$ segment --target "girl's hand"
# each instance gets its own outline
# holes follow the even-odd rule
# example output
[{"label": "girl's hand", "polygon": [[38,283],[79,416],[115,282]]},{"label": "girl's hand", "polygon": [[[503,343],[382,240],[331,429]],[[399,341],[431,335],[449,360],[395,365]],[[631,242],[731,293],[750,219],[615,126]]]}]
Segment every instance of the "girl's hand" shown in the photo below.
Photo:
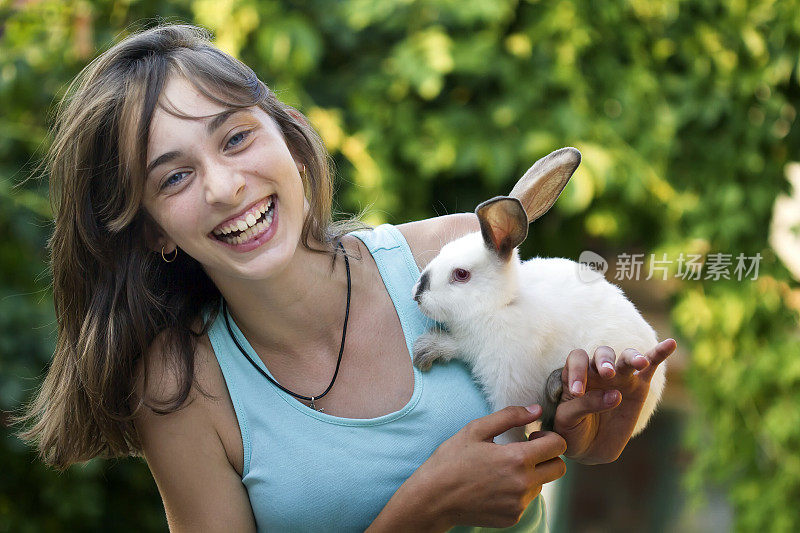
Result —
[{"label": "girl's hand", "polygon": [[591,362],[585,350],[575,350],[569,354],[566,365],[562,372],[563,391],[560,403],[556,411],[554,430],[564,438],[567,444],[566,457],[587,464],[609,463],[617,459],[629,440],[649,390],[649,384],[655,370],[676,348],[676,341],[667,338],[640,358],[635,350],[625,350],[617,362],[614,351],[605,346],[597,348]]},{"label": "girl's hand", "polygon": [[455,525],[466,525],[496,527],[508,527],[516,523],[528,505],[540,492],[543,484],[557,479],[564,475],[567,466],[559,456],[566,450],[566,443],[557,433],[541,432],[531,436],[531,441],[501,445],[493,443],[493,438],[510,429],[531,423],[541,416],[541,407],[537,405],[529,408],[514,406],[506,408],[471,422],[455,435],[440,445],[431,456],[398,490],[368,531],[445,531]]}]

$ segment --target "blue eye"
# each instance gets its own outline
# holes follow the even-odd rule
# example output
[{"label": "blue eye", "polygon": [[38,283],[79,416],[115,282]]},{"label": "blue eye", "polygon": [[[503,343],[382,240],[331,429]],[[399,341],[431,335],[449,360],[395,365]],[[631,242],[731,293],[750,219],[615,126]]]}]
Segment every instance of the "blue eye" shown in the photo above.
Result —
[{"label": "blue eye", "polygon": [[186,178],[182,177],[190,172],[185,171],[176,173],[169,176],[162,184],[161,189],[162,189],[176,185]]},{"label": "blue eye", "polygon": [[[228,145],[235,147],[243,143],[245,139],[249,136],[252,130],[246,130],[237,133],[231,137],[228,141]],[[231,145],[230,143],[238,138],[241,139],[237,142],[235,142]]]}]

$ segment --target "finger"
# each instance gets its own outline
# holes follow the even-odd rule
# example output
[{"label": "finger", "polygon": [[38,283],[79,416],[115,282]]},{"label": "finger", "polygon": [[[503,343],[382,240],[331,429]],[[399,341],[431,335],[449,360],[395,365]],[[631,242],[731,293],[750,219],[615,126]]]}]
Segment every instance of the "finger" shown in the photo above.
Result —
[{"label": "finger", "polygon": [[650,379],[658,366],[662,363],[675,351],[677,344],[675,340],[671,338],[668,338],[661,342],[645,354],[645,356],[649,362],[649,367],[640,373],[643,378]]},{"label": "finger", "polygon": [[599,413],[613,409],[618,406],[622,398],[621,393],[617,390],[591,390],[581,397],[561,404],[556,417],[556,426],[561,429],[571,429],[578,425],[585,417],[591,414]]},{"label": "finger", "polygon": [[632,348],[628,348],[621,353],[618,361],[617,362],[616,371],[620,376],[624,376],[626,377],[632,375],[634,371],[642,371],[650,364],[648,359],[638,352],[639,351]]},{"label": "finger", "polygon": [[531,432],[528,436],[528,440],[531,441],[540,438],[548,433],[550,433],[549,431],[539,430],[537,431]]},{"label": "finger", "polygon": [[495,436],[497,436],[510,429],[526,425],[538,419],[542,415],[542,410],[539,404],[527,407],[515,406],[510,406],[470,422],[465,428],[469,433],[478,439],[491,442]]},{"label": "finger", "polygon": [[562,382],[564,386],[564,390],[568,390],[575,397],[580,396],[585,392],[588,372],[589,360],[587,352],[582,349],[577,349],[570,352],[567,358],[566,364],[562,373]]},{"label": "finger", "polygon": [[566,472],[566,464],[560,457],[556,457],[540,463],[535,466],[535,479],[537,484],[545,484],[556,480],[562,477]]},{"label": "finger", "polygon": [[549,431],[539,431],[537,436],[526,442],[516,443],[510,444],[513,446],[523,447],[531,465],[537,465],[540,463],[564,454],[567,448],[566,442],[559,434]]},{"label": "finger", "polygon": [[600,376],[606,379],[614,378],[615,373],[615,369],[614,365],[616,357],[614,350],[607,346],[600,346],[594,351],[593,364]]}]

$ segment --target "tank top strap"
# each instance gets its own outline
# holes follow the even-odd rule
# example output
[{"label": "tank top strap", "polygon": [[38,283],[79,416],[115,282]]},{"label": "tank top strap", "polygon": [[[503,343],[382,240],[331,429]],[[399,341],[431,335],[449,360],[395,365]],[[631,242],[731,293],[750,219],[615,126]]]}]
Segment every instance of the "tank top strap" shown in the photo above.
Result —
[{"label": "tank top strap", "polygon": [[418,279],[420,273],[408,243],[400,231],[394,226],[390,224],[383,224],[371,230],[356,231],[350,234],[361,240],[368,249],[376,263],[384,283],[394,305],[402,326],[409,352],[413,354],[412,347],[414,340],[431,326],[432,322],[420,312],[415,301],[410,297],[414,286]]}]

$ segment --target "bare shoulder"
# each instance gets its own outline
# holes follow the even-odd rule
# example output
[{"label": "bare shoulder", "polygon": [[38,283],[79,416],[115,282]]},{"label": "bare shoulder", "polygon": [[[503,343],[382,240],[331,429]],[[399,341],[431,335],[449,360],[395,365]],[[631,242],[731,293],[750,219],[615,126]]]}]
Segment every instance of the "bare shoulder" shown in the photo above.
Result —
[{"label": "bare shoulder", "polygon": [[[178,410],[162,415],[147,406],[143,407],[134,423],[141,442],[143,453],[163,500],[170,531],[228,531],[232,530],[255,531],[255,525],[247,494],[239,474],[233,466],[219,430],[219,409],[215,409],[215,402],[228,398],[213,352],[205,342],[199,342],[194,355],[195,372],[189,394]],[[160,335],[153,343],[138,369],[137,391],[150,405],[174,398],[183,385],[181,373],[168,355],[169,345],[166,335]],[[201,395],[200,388],[211,396]]]},{"label": "bare shoulder", "polygon": [[460,213],[448,215],[402,224],[397,226],[407,241],[418,266],[422,270],[439,252],[443,246],[449,242],[469,233],[480,230],[477,217],[472,213]]},{"label": "bare shoulder", "polygon": [[[146,403],[151,405],[161,403],[173,399],[183,386],[183,376],[179,363],[168,353],[172,349],[167,332],[161,332],[151,344],[149,349],[145,355],[139,362],[136,373],[137,378],[136,385],[137,397],[143,396]],[[198,385],[204,390],[214,388],[215,374],[211,359],[213,353],[207,343],[201,340],[197,345],[193,358],[194,374],[191,379],[192,384],[186,401],[181,405],[181,409],[187,408],[192,404],[199,400],[196,408],[203,409],[202,402],[203,395],[199,394]]]}]

